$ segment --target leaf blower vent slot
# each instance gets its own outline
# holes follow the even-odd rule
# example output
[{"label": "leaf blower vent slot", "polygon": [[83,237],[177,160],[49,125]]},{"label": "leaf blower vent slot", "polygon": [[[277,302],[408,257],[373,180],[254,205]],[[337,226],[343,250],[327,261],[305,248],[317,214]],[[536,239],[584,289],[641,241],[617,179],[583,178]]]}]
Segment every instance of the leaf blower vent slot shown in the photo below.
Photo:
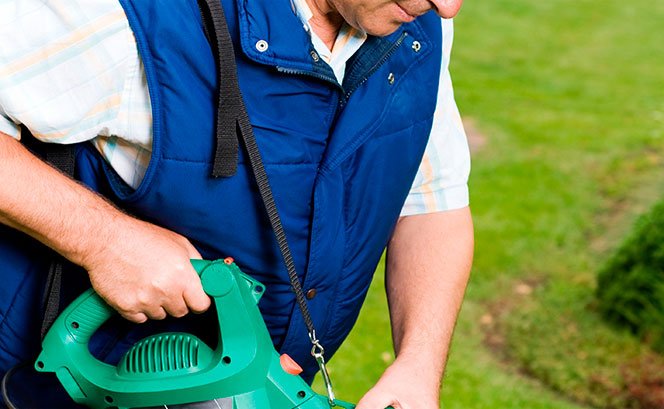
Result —
[{"label": "leaf blower vent slot", "polygon": [[133,374],[144,374],[185,370],[199,365],[199,361],[201,342],[198,338],[189,334],[177,333],[161,334],[149,337],[142,340],[135,344],[126,354],[120,367],[122,372]]}]

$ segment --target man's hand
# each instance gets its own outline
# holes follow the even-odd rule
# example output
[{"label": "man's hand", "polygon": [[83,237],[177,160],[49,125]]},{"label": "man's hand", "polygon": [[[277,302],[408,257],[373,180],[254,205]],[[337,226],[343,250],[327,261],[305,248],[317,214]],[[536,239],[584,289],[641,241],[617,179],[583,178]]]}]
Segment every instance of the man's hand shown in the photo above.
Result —
[{"label": "man's hand", "polygon": [[383,409],[391,406],[395,409],[439,409],[439,380],[430,378],[420,369],[415,360],[397,359],[384,373],[374,387],[364,395],[355,409]]},{"label": "man's hand", "polygon": [[93,287],[102,298],[125,318],[131,321],[140,323],[150,319],[163,319],[168,315],[181,318],[190,311],[197,313],[207,310],[210,305],[210,299],[204,292],[198,275],[190,263],[190,259],[201,259],[200,254],[185,237],[157,226],[127,217],[123,223],[113,227],[115,237],[99,252],[94,253],[82,265],[87,269]]},{"label": "man's hand", "polygon": [[18,142],[7,135],[0,133],[0,222],[26,233],[50,247],[74,263],[86,268],[93,286],[102,298],[129,320],[143,323],[147,318],[162,319],[168,314],[179,317],[190,311],[201,312],[209,308],[210,300],[204,292],[199,278],[189,260],[201,256],[189,241],[181,235],[136,219],[124,214],[100,196],[62,174],[35,157]]}]

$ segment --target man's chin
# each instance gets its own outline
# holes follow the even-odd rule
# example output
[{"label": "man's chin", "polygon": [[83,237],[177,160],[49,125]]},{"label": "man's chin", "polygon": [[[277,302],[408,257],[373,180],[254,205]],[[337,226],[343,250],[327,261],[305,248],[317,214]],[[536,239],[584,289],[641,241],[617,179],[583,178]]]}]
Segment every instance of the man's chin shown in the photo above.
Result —
[{"label": "man's chin", "polygon": [[383,26],[379,27],[359,28],[364,31],[369,35],[379,37],[383,37],[388,36],[398,30],[403,23],[398,21],[394,21],[387,25],[387,24]]}]

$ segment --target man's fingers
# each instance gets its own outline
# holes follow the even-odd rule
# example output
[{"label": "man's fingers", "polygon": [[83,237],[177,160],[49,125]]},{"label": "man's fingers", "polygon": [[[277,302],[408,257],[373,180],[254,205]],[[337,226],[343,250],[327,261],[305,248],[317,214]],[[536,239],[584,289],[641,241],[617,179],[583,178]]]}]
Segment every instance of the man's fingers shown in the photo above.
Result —
[{"label": "man's fingers", "polygon": [[146,322],[148,319],[147,315],[143,313],[121,313],[121,316],[127,320],[135,323],[140,324]]},{"label": "man's fingers", "polygon": [[171,316],[176,318],[180,318],[186,315],[189,311],[189,310],[185,301],[182,297],[178,297],[178,299],[174,300],[163,306],[163,308],[167,314]]},{"label": "man's fingers", "polygon": [[208,295],[204,291],[199,279],[194,282],[189,283],[183,294],[184,300],[186,304],[190,311],[194,313],[201,313],[206,311],[210,306],[211,301]]},{"label": "man's fingers", "polygon": [[394,403],[393,400],[388,397],[386,393],[382,393],[375,389],[370,390],[358,403],[355,409],[384,409],[391,406],[396,409],[401,407]]},{"label": "man's fingers", "polygon": [[162,320],[166,318],[167,317],[167,313],[165,309],[163,307],[159,306],[151,309],[148,311],[146,311],[146,314],[150,320]]}]

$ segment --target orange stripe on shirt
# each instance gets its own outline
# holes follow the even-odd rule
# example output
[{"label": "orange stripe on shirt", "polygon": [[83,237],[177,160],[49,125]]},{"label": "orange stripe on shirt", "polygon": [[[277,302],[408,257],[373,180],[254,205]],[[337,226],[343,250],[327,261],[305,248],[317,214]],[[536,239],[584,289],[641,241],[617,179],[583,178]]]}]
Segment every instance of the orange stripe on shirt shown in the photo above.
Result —
[{"label": "orange stripe on shirt", "polygon": [[39,49],[0,68],[0,76],[9,76],[47,59],[65,50],[108,27],[118,23],[123,23],[127,21],[123,11],[118,11],[106,15],[72,32],[63,39],[56,39],[52,45]]}]

